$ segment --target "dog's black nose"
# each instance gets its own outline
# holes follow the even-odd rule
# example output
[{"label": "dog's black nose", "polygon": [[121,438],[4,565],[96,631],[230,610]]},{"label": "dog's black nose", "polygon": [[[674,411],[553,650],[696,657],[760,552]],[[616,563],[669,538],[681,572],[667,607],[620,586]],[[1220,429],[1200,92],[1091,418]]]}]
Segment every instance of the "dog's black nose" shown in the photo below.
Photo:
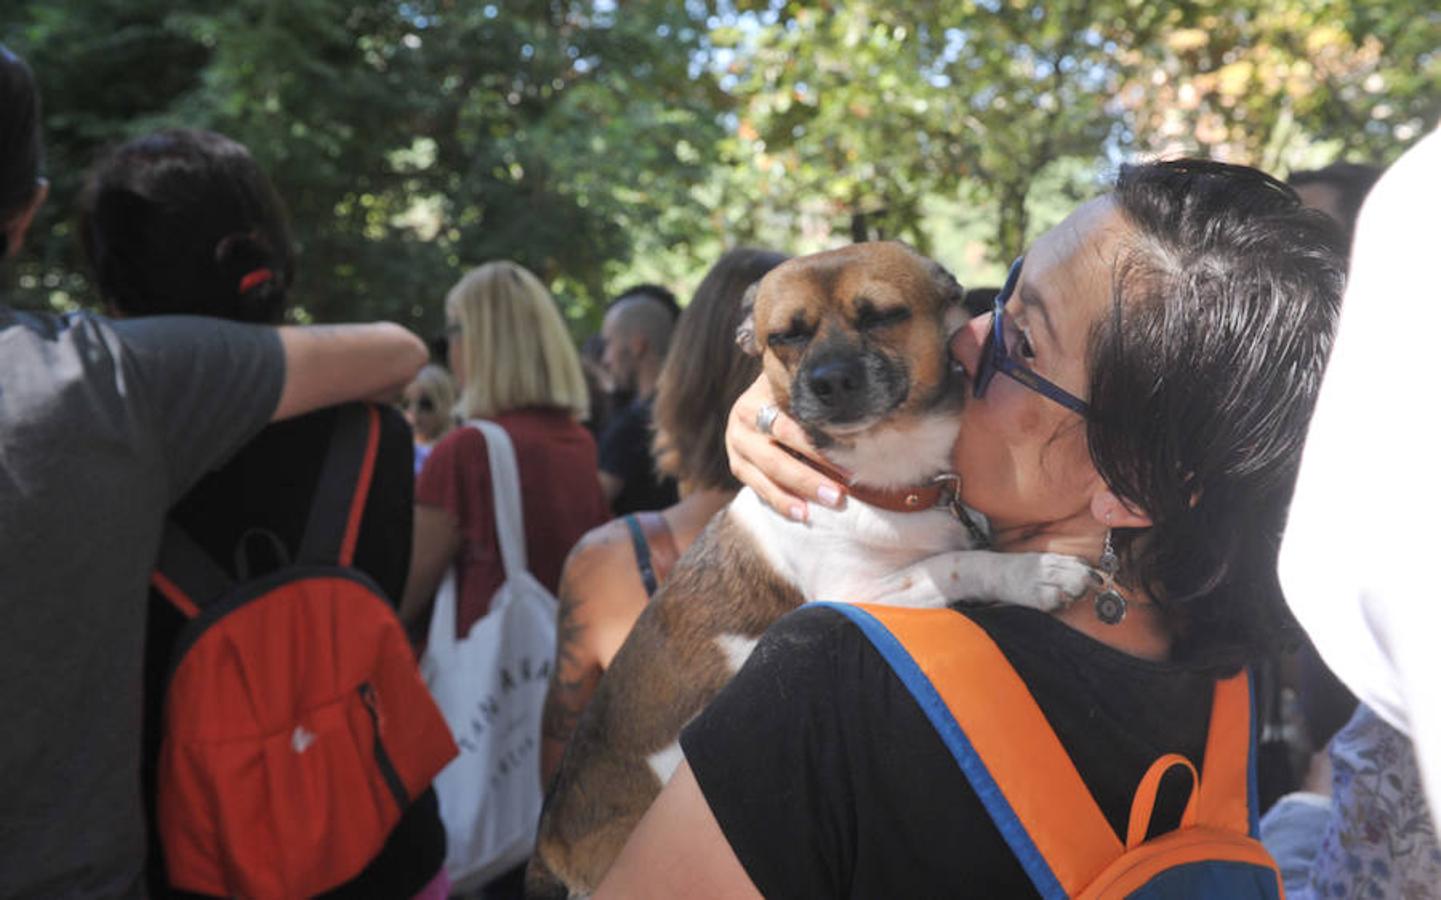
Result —
[{"label": "dog's black nose", "polygon": [[854,403],[866,385],[865,369],[857,358],[851,356],[820,361],[813,365],[806,374],[807,385],[818,401],[832,409],[845,408]]}]

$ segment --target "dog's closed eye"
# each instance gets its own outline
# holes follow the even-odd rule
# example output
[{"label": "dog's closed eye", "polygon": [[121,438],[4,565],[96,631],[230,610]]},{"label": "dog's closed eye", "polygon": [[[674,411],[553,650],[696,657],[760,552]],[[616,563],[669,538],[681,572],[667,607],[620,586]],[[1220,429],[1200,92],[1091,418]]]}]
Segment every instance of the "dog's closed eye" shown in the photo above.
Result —
[{"label": "dog's closed eye", "polygon": [[792,319],[789,327],[783,332],[775,332],[767,335],[767,344],[772,347],[793,346],[799,346],[808,342],[815,333],[815,328],[800,317]]},{"label": "dog's closed eye", "polygon": [[899,306],[883,309],[879,309],[868,303],[858,306],[856,321],[856,328],[863,330],[872,330],[886,327],[902,323],[910,319],[912,314],[909,306]]}]

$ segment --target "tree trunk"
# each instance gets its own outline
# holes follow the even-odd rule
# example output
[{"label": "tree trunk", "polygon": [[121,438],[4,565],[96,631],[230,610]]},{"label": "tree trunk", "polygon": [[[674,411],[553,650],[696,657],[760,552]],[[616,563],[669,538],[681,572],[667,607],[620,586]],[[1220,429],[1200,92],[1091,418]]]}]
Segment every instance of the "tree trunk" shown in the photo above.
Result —
[{"label": "tree trunk", "polygon": [[1025,246],[1028,223],[1026,204],[1030,181],[1004,182],[997,191],[997,219],[996,246],[1001,263],[1007,265],[1023,252]]},{"label": "tree trunk", "polygon": [[853,243],[861,243],[870,240],[869,227],[866,213],[859,210],[853,210],[850,219],[850,235]]}]

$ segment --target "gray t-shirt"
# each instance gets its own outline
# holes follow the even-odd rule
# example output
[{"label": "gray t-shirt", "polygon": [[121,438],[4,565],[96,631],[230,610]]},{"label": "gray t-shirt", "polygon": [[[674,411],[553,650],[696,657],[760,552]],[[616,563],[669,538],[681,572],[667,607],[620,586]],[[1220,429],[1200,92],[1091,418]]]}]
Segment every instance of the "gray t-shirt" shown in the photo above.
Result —
[{"label": "gray t-shirt", "polygon": [[139,786],[142,694],[142,657],[147,584],[166,511],[203,473],[217,466],[262,428],[276,409],[284,376],[284,355],[275,330],[194,317],[158,317],[115,322],[85,314],[65,317],[21,313],[0,306],[0,728],[0,897],[142,897],[145,835]]}]

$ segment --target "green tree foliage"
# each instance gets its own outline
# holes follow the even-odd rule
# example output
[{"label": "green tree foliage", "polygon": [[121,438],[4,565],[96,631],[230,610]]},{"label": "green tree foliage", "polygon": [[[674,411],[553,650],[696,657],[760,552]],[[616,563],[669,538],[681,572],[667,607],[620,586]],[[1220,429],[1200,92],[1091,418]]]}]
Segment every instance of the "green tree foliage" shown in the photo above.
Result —
[{"label": "green tree foliage", "polygon": [[[1096,190],[1101,174],[1138,155],[1193,153],[1257,165],[1279,173],[1346,155],[1386,163],[1441,114],[1441,10],[1410,2],[1203,0],[1169,5],[1123,0],[916,0],[902,4],[870,0],[840,3],[749,3],[716,39],[736,48],[734,87],[741,117],[725,151],[738,168],[749,162],[755,197],[779,209],[752,222],[791,221],[797,212],[812,214],[809,230],[853,238],[895,235],[931,249],[930,232],[942,226],[924,200],[947,199],[947,214],[965,217],[978,206],[992,226],[987,255],[995,265],[1011,258],[1077,196]],[[1034,197],[1038,182],[1052,193]]]},{"label": "green tree foliage", "polygon": [[710,169],[702,155],[721,135],[718,113],[727,105],[709,72],[693,63],[706,31],[703,12],[660,0],[627,4],[626,13],[585,2],[358,2],[354,0],[251,0],[181,3],[152,0],[70,0],[65,5],[31,4],[17,22],[0,23],[0,37],[30,59],[43,85],[54,197],[35,234],[40,248],[21,272],[22,295],[91,299],[70,231],[84,171],[104,146],[159,127],[183,125],[216,129],[245,142],[272,177],[289,207],[301,253],[296,295],[300,319],[395,318],[429,331],[440,324],[440,298],[464,269],[487,259],[510,257],[532,268],[566,299],[573,317],[593,320],[611,278],[626,263],[641,231],[673,240],[696,229],[690,188]]},{"label": "green tree foliage", "polygon": [[1282,175],[1293,168],[1323,164],[1338,156],[1385,164],[1441,116],[1441,7],[1395,3],[1310,2],[1283,3],[1209,0],[1166,9],[1157,41],[1125,49],[1123,57],[1131,75],[1118,98],[1131,141],[1139,148],[1159,152],[1200,154],[1258,166]]},{"label": "green tree foliage", "polygon": [[1255,164],[1281,174],[1341,157],[1387,163],[1441,116],[1441,10],[1420,0],[1198,0],[1165,5],[1135,0],[627,0],[70,0],[4,8],[0,37],[30,59],[44,85],[54,196],[19,273],[21,298],[52,304],[91,299],[72,231],[74,204],[86,167],[105,145],[161,126],[216,128],[250,145],[289,203],[301,252],[297,316],[303,319],[394,318],[433,332],[444,292],[467,266],[505,256],[529,266],[553,287],[580,332],[594,326],[606,296],[631,279],[661,280],[685,292],[724,248],[745,242],[802,252],[861,238],[900,237],[942,258],[969,282],[995,281],[1026,241],[1096,190],[1119,162],[1141,155],[1190,152]]}]

